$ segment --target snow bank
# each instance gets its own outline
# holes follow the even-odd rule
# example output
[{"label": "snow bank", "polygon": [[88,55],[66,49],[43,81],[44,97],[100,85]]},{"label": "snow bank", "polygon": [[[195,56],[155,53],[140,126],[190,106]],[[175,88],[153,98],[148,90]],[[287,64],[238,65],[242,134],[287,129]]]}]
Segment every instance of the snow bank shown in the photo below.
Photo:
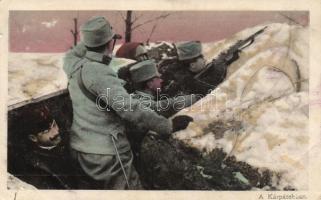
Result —
[{"label": "snow bank", "polygon": [[[8,102],[8,106],[22,101],[28,100],[52,93],[58,91],[67,87],[67,79],[65,74],[62,68],[63,63],[63,59],[64,53],[10,53],[9,56],[8,77],[9,81],[8,95],[9,97]],[[120,67],[127,63],[134,62],[127,59],[112,59],[113,65]],[[114,70],[118,70],[116,67]]]},{"label": "snow bank", "polygon": [[8,89],[9,97],[8,101],[9,105],[22,101],[26,100],[47,94],[61,89],[66,88],[67,82],[66,77],[62,69],[62,60],[63,54],[59,53],[16,53],[10,53],[9,56],[8,77],[9,81],[9,87]]},{"label": "snow bank", "polygon": [[[205,153],[211,151],[215,148],[221,148],[230,156],[235,156],[237,160],[245,162],[255,167],[267,168],[275,172],[274,186],[279,189],[283,189],[289,186],[300,190],[307,189],[308,183],[308,159],[307,155],[309,138],[308,131],[308,65],[308,29],[297,26],[292,26],[285,24],[268,24],[246,29],[225,40],[213,43],[203,44],[204,56],[209,60],[215,58],[222,50],[226,49],[240,39],[245,38],[267,25],[264,33],[255,38],[255,42],[240,54],[240,58],[229,67],[227,78],[216,90],[191,107],[177,113],[191,115],[194,119],[187,129],[176,133],[175,137]],[[9,58],[9,105],[21,101],[40,96],[65,88],[68,83],[62,68],[62,62],[63,54],[17,53],[10,53]],[[219,135],[214,131],[219,121],[225,126],[223,134]],[[131,62],[128,60],[113,60],[121,65]],[[154,47],[160,44],[155,44],[150,47]]]},{"label": "snow bank", "polygon": [[[308,160],[307,153],[309,145],[308,124],[308,32],[307,28],[282,24],[267,24],[268,28],[256,38],[255,42],[240,54],[240,58],[229,67],[227,79],[210,94],[192,106],[178,113],[178,115],[185,114],[193,117],[194,121],[187,129],[176,133],[175,137],[183,141],[188,145],[196,148],[206,153],[216,148],[221,148],[230,156],[235,156],[238,161],[243,161],[255,167],[271,169],[275,174],[273,186],[281,190],[287,187],[303,190],[308,189]],[[220,41],[211,46],[205,45],[204,51],[207,58],[214,58],[219,52],[228,47],[238,40],[245,38],[266,25],[250,28],[242,31],[230,39]],[[224,134],[218,137],[215,128],[218,122],[225,124]]]},{"label": "snow bank", "polygon": [[8,176],[7,183],[7,188],[10,190],[22,190],[20,189],[29,190],[34,190],[38,189],[33,186],[21,180],[14,176],[9,173],[6,175]]}]

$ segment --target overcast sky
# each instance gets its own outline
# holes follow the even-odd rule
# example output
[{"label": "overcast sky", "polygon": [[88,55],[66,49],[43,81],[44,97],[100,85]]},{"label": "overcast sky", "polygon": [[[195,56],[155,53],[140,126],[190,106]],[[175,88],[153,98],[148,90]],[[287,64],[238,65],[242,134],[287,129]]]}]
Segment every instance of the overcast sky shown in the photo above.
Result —
[{"label": "overcast sky", "polygon": [[[309,23],[309,13],[304,11],[298,12],[240,11],[140,11],[133,11],[133,17],[139,17],[134,26],[140,24],[164,14],[171,14],[164,19],[152,22],[140,27],[133,32],[132,40],[143,42],[148,39],[154,26],[155,30],[151,37],[151,41],[162,41],[160,40],[174,41],[199,40],[203,42],[213,42],[228,37],[245,28],[268,22],[299,23],[306,27]],[[125,11],[11,11],[9,19],[10,49],[11,52],[63,52],[69,49],[73,43],[73,38],[70,29],[73,29],[73,18],[77,17],[79,22],[79,26],[91,17],[99,15],[104,16],[109,20],[116,32],[124,35],[125,26],[122,16],[125,16]],[[292,22],[283,15],[289,16],[297,22]],[[125,42],[121,39],[120,43]]]}]

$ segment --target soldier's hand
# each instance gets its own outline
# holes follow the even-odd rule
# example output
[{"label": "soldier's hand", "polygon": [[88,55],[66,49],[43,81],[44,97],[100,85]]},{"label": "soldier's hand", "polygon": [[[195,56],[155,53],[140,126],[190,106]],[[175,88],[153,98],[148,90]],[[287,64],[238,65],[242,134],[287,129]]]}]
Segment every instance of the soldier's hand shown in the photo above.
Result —
[{"label": "soldier's hand", "polygon": [[181,130],[186,129],[186,128],[191,121],[193,121],[193,118],[189,116],[185,115],[180,115],[178,116],[177,116],[172,119],[173,131],[174,132]]}]

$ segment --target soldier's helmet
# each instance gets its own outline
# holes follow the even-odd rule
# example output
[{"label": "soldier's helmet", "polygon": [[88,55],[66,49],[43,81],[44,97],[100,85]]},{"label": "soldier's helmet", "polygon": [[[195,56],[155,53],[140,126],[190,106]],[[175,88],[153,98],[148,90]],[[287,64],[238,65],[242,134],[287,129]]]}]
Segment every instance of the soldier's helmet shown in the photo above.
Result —
[{"label": "soldier's helmet", "polygon": [[189,41],[187,42],[180,42],[174,43],[175,48],[176,48],[178,59],[179,61],[190,60],[198,57],[202,55],[202,46],[200,42],[201,41]]},{"label": "soldier's helmet", "polygon": [[145,47],[141,44],[142,45],[138,45],[135,52],[135,56],[136,60],[139,60],[140,61],[148,59],[147,51]]},{"label": "soldier's helmet", "polygon": [[93,17],[86,22],[86,23],[81,26],[81,39],[84,44],[89,47],[98,47],[105,44],[111,40],[114,39],[119,39],[121,36],[119,34],[115,34],[110,24],[105,18],[100,16],[95,16],[97,17]]},{"label": "soldier's helmet", "polygon": [[156,64],[154,60],[144,60],[146,61],[139,62],[131,67],[130,70],[130,74],[132,82],[137,83],[143,82],[155,77],[159,77],[160,75],[157,69],[157,68]]}]

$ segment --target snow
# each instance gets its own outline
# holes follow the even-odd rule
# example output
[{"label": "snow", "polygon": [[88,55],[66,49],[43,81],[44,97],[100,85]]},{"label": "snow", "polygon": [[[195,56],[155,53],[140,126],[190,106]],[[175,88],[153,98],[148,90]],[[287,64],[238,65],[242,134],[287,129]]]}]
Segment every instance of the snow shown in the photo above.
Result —
[{"label": "snow", "polygon": [[45,21],[40,23],[43,25],[47,28],[51,28],[55,27],[55,26],[58,21],[59,20],[54,19],[51,21]]},{"label": "snow", "polygon": [[145,45],[145,47],[148,51],[149,50],[153,48],[156,48],[163,45],[164,44],[168,45],[170,48],[174,48],[173,43],[166,41],[158,41],[160,42],[150,43],[147,45]]},{"label": "snow", "polygon": [[25,182],[14,176],[10,174],[6,175],[8,176],[7,183],[7,188],[10,190],[22,190],[20,189],[27,190],[36,190],[37,188]]},{"label": "snow", "polygon": [[[65,74],[62,68],[63,60],[64,53],[9,53],[9,59],[8,76],[9,82],[8,95],[9,93],[8,106],[19,102],[28,100],[52,93],[67,88],[67,79]],[[112,59],[112,65],[120,67],[125,64],[133,62],[132,60],[124,59]],[[114,70],[118,70],[116,67]]]},{"label": "snow", "polygon": [[[246,29],[227,39],[212,43],[203,44],[204,57],[209,61],[214,58],[222,51],[226,49],[237,41],[245,38],[268,25],[266,30],[256,38],[253,44],[242,51],[238,60],[229,67],[226,80],[211,93],[192,106],[181,111],[178,115],[186,114],[194,118],[194,122],[190,123],[187,129],[173,134],[176,138],[183,141],[186,145],[196,148],[205,153],[209,152],[216,148],[221,148],[230,156],[235,156],[237,160],[245,162],[255,167],[272,170],[275,174],[273,185],[281,190],[289,186],[299,190],[308,189],[308,158],[307,154],[309,146],[308,122],[309,118],[308,93],[309,64],[308,59],[308,28],[291,25],[274,23],[276,24],[266,24]],[[62,68],[62,60],[63,54],[17,53],[9,53],[9,105],[25,100],[48,94],[66,87],[67,81]],[[209,125],[220,121],[229,126],[221,138],[215,138],[214,132],[207,129]],[[133,61],[116,59],[112,61],[122,65]],[[161,44],[150,44],[150,48]]]},{"label": "snow", "polygon": [[22,33],[26,32],[27,30],[28,29],[26,25],[23,25],[22,29]]},{"label": "snow", "polygon": [[[297,26],[292,26],[285,24],[268,24],[268,28],[256,38],[255,42],[240,54],[240,58],[229,67],[227,79],[210,94],[192,106],[181,111],[177,115],[187,114],[195,119],[186,130],[175,133],[176,138],[181,140],[186,144],[207,153],[216,148],[221,148],[230,156],[235,156],[238,161],[242,161],[259,168],[267,168],[275,173],[273,186],[281,190],[287,187],[303,190],[308,189],[308,150],[309,146],[308,115],[309,111],[308,100],[308,29]],[[232,37],[214,44],[207,44],[204,48],[206,58],[212,59],[221,51],[228,48],[231,44],[252,34],[266,25],[262,25],[244,30]],[[232,127],[225,131],[222,138],[216,139],[213,131],[208,131],[209,125],[219,121],[232,124]],[[235,126],[240,123],[240,127]]]},{"label": "snow", "polygon": [[9,53],[9,64],[8,71],[9,85],[8,92],[9,96],[8,103],[10,105],[15,103],[44,95],[66,88],[67,84],[67,80],[65,75],[62,69],[62,61],[63,53]]}]

